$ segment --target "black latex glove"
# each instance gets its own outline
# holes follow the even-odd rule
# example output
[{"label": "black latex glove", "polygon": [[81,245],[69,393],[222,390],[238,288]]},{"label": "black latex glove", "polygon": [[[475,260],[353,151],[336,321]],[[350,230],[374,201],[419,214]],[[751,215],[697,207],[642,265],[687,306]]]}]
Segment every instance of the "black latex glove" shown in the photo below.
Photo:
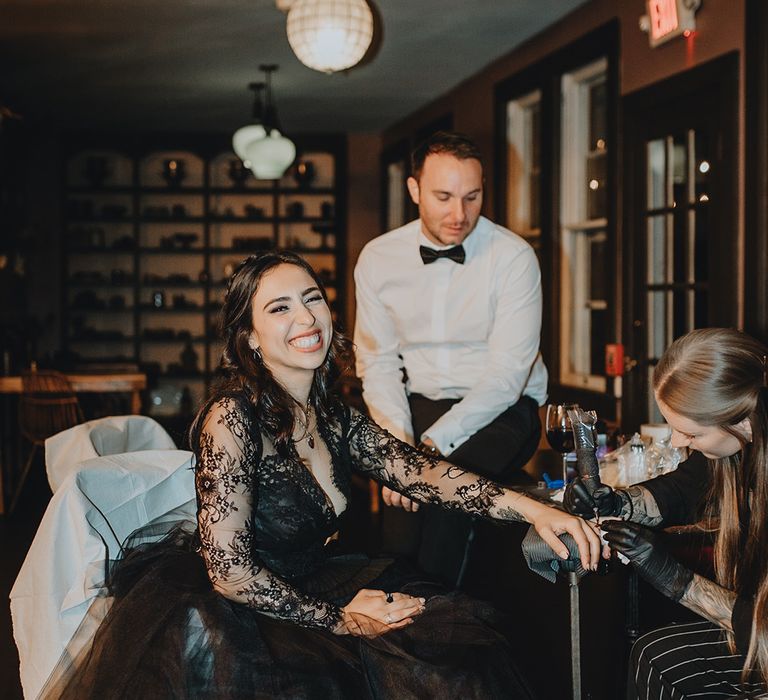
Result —
[{"label": "black latex glove", "polygon": [[580,477],[576,477],[566,488],[563,501],[564,506],[569,513],[585,518],[594,518],[594,512],[597,508],[599,516],[620,516],[624,502],[620,492],[615,491],[609,486],[604,484],[598,487],[591,496],[588,492],[586,486]]},{"label": "black latex glove", "polygon": [[669,554],[654,531],[631,522],[616,520],[601,522],[600,527],[605,533],[605,538],[613,550],[624,554],[638,571],[639,575],[661,592],[678,603],[693,577],[693,572],[685,567]]}]

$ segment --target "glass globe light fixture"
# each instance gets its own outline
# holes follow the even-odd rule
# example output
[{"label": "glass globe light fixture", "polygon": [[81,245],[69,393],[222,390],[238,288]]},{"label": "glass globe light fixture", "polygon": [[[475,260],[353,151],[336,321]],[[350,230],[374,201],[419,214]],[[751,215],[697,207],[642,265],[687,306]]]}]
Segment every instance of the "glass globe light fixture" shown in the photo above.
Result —
[{"label": "glass globe light fixture", "polygon": [[[254,123],[238,129],[233,136],[232,143],[233,149],[245,166],[251,170],[257,179],[279,179],[295,159],[296,151],[294,143],[281,134],[271,88],[271,75],[277,69],[277,65],[260,65],[260,70],[264,72],[266,80],[262,83],[252,83],[248,86],[255,94],[253,114]],[[265,104],[261,100],[261,92],[265,88]]]},{"label": "glass globe light fixture", "polygon": [[235,153],[244,163],[247,167],[251,167],[247,160],[246,149],[249,144],[257,140],[265,138],[267,134],[263,124],[252,124],[240,128],[233,134],[232,141],[233,149]]},{"label": "glass globe light fixture", "polygon": [[272,129],[269,135],[252,141],[246,146],[244,162],[251,170],[256,178],[261,180],[274,179],[279,179],[293,162],[296,155],[296,149],[294,143],[283,135],[276,129]]},{"label": "glass globe light fixture", "polygon": [[300,61],[310,68],[322,72],[331,73],[351,68],[361,60],[371,44],[374,29],[373,14],[366,0],[294,0],[290,5],[287,17],[287,33],[289,44]]}]

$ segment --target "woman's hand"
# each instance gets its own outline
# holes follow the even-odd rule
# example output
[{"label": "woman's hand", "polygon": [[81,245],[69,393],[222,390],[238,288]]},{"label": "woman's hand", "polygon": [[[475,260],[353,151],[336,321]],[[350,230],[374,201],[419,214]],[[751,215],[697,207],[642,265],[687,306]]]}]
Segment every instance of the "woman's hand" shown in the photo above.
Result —
[{"label": "woman's hand", "polygon": [[351,634],[357,636],[376,636],[392,630],[404,627],[412,623],[415,617],[419,615],[424,611],[425,599],[408,595],[403,593],[389,593],[379,590],[361,589],[355,596],[342,610],[342,622],[336,630],[336,634]]},{"label": "woman's hand", "polygon": [[554,550],[557,555],[564,559],[569,558],[569,551],[557,535],[569,533],[573,538],[578,548],[582,567],[587,570],[596,571],[599,563],[602,547],[596,528],[593,524],[548,505],[536,503],[536,506],[528,518],[544,541]]}]

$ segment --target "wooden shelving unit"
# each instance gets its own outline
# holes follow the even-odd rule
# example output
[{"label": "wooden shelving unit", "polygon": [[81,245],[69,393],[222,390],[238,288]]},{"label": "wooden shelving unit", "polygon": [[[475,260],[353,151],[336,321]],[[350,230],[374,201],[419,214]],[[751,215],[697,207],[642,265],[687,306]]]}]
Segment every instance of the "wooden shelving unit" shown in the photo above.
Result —
[{"label": "wooden shelving unit", "polygon": [[216,331],[218,314],[233,267],[247,255],[274,248],[290,249],[304,256],[326,280],[334,314],[343,313],[346,209],[345,194],[346,141],[342,135],[314,135],[296,139],[298,150],[297,162],[309,163],[312,176],[298,181],[294,167],[279,181],[256,181],[250,174],[243,180],[239,161],[230,150],[227,137],[201,136],[180,142],[178,138],[133,137],[130,144],[115,147],[115,138],[74,139],[64,167],[62,306],[64,348],[77,365],[120,363],[136,364],[153,379],[148,411],[160,416],[179,412],[183,394],[197,406],[209,390],[222,348]]}]

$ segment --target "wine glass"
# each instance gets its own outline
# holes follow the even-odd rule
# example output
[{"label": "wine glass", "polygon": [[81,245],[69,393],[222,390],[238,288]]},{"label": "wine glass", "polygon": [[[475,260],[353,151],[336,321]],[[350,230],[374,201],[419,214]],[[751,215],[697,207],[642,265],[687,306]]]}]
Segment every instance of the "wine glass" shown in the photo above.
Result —
[{"label": "wine glass", "polygon": [[571,403],[569,404],[551,404],[547,405],[546,422],[546,436],[551,448],[562,454],[563,484],[567,486],[567,454],[574,450],[574,439],[571,421],[567,411],[578,408],[578,404]]}]

